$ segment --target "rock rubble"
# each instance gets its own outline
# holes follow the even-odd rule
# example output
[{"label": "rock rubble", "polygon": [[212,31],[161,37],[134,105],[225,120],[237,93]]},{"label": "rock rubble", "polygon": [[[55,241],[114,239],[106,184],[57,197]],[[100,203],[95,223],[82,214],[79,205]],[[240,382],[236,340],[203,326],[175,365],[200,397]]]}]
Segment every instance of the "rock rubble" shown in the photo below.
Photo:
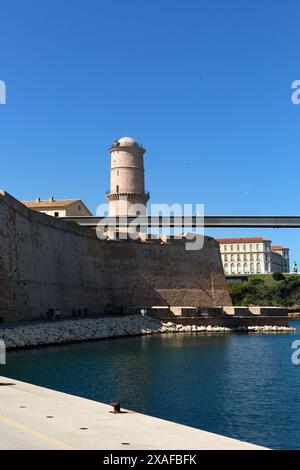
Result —
[{"label": "rock rubble", "polygon": [[132,315],[124,317],[108,317],[88,319],[64,320],[52,322],[32,323],[27,325],[7,326],[0,327],[0,339],[5,342],[7,349],[14,349],[30,347],[39,347],[49,345],[64,344],[92,340],[130,336],[171,333],[226,333],[239,332],[262,333],[285,333],[295,331],[294,328],[279,326],[255,326],[232,328],[217,326],[204,326],[176,324],[170,321],[166,322],[145,316],[137,315]]}]

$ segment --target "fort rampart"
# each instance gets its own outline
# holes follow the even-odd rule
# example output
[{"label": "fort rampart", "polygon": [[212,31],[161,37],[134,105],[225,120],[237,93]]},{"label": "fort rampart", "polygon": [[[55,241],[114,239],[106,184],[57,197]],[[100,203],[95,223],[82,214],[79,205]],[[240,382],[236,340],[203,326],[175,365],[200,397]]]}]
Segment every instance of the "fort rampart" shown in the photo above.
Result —
[{"label": "fort rampart", "polygon": [[48,309],[59,308],[64,315],[71,315],[73,308],[80,309],[86,308],[92,313],[130,313],[133,309],[157,305],[164,306],[190,306],[194,307],[232,305],[224,275],[218,245],[213,238],[205,237],[203,250],[193,251],[186,250],[184,241],[165,243],[159,241],[102,241],[97,238],[95,231],[30,210],[3,190],[0,194],[0,316],[5,320],[26,320],[44,318]]}]

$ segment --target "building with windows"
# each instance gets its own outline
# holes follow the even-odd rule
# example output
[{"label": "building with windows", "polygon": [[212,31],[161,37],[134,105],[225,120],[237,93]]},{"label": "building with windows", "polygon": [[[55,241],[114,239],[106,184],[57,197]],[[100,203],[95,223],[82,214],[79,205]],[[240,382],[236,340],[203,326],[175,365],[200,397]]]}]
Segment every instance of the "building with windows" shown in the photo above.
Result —
[{"label": "building with windows", "polygon": [[52,216],[56,217],[79,216],[92,216],[92,213],[90,211],[82,201],[78,199],[74,200],[67,200],[55,199],[51,197],[47,200],[41,200],[40,198],[36,198],[35,201],[26,201],[22,203],[33,210]]},{"label": "building with windows", "polygon": [[220,249],[225,275],[232,275],[263,274],[269,273],[278,272],[286,273],[290,272],[289,248],[282,246],[273,246],[270,239],[256,237],[258,238],[229,238],[217,239]]},{"label": "building with windows", "polygon": [[285,246],[273,246],[271,247],[272,251],[272,272],[276,272],[289,273],[290,269],[289,248]]}]

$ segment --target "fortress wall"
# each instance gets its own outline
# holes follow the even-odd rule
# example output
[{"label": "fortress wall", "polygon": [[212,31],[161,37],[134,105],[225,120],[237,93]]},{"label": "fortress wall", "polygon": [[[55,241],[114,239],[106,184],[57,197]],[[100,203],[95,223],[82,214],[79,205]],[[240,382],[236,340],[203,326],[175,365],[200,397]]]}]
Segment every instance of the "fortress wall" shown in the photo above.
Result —
[{"label": "fortress wall", "polygon": [[171,305],[204,306],[232,305],[223,271],[218,244],[213,238],[206,237],[203,250],[186,252],[184,242],[163,244],[154,242],[114,241],[100,241],[92,230],[42,214],[30,210],[6,193],[0,192],[0,317],[7,319],[31,319],[45,317],[48,308],[60,308],[64,314],[71,314],[72,308],[86,308],[95,313],[117,312],[122,306],[127,314],[133,306]]}]

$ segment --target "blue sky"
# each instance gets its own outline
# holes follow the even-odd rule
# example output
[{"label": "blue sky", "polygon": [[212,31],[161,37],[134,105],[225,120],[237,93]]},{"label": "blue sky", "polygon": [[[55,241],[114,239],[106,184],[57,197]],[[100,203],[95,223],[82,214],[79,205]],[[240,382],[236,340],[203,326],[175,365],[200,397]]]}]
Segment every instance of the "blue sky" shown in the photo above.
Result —
[{"label": "blue sky", "polygon": [[[299,1],[245,0],[105,0],[0,0],[1,21],[0,34],[0,80],[5,80],[7,87],[7,104],[0,107],[0,151],[1,161],[0,186],[21,200],[53,196],[60,198],[82,198],[93,211],[105,199],[104,195],[109,186],[109,156],[107,149],[112,141],[124,135],[133,136],[148,149],[145,158],[147,187],[151,192],[151,202],[205,203],[206,214],[300,214],[298,190],[300,173],[299,152],[300,106],[291,104],[291,83],[300,77],[300,54]],[[209,230],[214,236],[268,236],[277,244],[287,244],[300,263],[299,230]]]}]

